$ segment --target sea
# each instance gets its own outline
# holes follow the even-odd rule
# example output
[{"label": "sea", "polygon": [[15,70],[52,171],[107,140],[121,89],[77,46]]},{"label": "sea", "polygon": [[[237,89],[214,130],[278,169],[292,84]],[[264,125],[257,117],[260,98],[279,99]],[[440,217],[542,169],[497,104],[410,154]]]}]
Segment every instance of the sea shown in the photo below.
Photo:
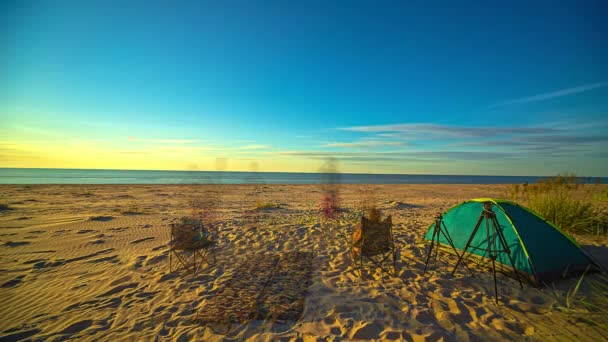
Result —
[{"label": "sea", "polygon": [[[533,176],[499,176],[477,175],[433,175],[411,174],[366,174],[344,173],[308,173],[286,172],[251,172],[185,171],[131,170],[79,169],[10,168],[0,168],[0,184],[320,184],[329,183],[352,184],[504,184],[533,183],[547,177]],[[600,182],[606,184],[608,180],[605,176]]]}]

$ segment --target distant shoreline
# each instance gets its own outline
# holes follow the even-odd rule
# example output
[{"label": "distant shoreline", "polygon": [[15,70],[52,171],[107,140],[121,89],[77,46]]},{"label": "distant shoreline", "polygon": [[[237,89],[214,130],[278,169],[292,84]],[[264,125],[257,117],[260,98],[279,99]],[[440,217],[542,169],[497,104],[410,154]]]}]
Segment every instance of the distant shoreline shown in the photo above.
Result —
[{"label": "distant shoreline", "polygon": [[[504,176],[482,175],[437,175],[407,174],[373,174],[339,173],[269,172],[219,171],[172,171],[150,170],[109,170],[87,169],[49,169],[17,168],[0,168],[0,184],[158,184],[287,184],[291,185],[304,184],[324,184],[328,183],[337,184],[514,184],[533,183],[548,177],[544,176]],[[591,179],[591,183],[595,182],[597,177],[580,177],[587,182]],[[608,177],[600,177],[601,184],[608,184]]]}]

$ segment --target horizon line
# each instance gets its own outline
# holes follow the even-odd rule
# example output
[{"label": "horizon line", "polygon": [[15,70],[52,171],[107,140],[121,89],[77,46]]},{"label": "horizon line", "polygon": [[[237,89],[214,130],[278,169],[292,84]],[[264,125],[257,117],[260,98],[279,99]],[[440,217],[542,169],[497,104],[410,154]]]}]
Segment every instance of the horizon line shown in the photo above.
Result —
[{"label": "horizon line", "polygon": [[[544,177],[553,177],[562,175],[568,175],[568,173],[558,173],[551,175],[504,175],[460,174],[418,174],[414,173],[410,174],[406,173],[369,173],[347,172],[311,172],[289,171],[264,171],[234,170],[228,171],[206,170],[181,170],[159,169],[128,169],[94,168],[46,168],[24,167],[0,167],[0,170],[5,169],[17,169],[40,170],[84,170],[107,171],[156,171],[161,172],[165,171],[174,172],[215,172],[256,173],[282,173],[305,174],[325,174],[329,173],[357,175],[374,175],[421,176],[461,176],[484,177],[535,177],[539,178]],[[574,177],[579,178],[608,178],[608,176],[584,176],[574,174]]]}]

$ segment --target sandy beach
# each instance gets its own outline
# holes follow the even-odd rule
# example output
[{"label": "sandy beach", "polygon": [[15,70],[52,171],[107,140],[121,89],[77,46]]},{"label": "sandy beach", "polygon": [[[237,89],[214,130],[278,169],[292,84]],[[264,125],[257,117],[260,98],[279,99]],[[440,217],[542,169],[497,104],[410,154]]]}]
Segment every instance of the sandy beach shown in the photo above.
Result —
[{"label": "sandy beach", "polygon": [[[506,185],[340,185],[340,205],[345,211],[340,225],[330,225],[321,220],[318,210],[322,193],[318,185],[17,185],[1,186],[2,200],[10,206],[0,214],[0,340],[102,340],[125,341],[167,340],[232,341],[318,341],[393,340],[414,341],[537,340],[590,341],[608,339],[608,332],[581,320],[559,308],[561,297],[577,279],[566,280],[551,288],[538,289],[526,284],[522,291],[516,280],[498,275],[500,305],[494,303],[492,273],[478,270],[474,278],[463,268],[450,275],[455,258],[444,252],[426,275],[422,276],[427,245],[423,237],[435,214],[467,199],[482,197],[503,197]],[[198,319],[223,292],[237,281],[240,270],[252,277],[264,275],[264,256],[282,256],[293,252],[310,257],[311,269],[299,319],[274,321],[250,319],[238,324],[205,324]],[[352,228],[362,208],[373,204],[391,217],[398,250],[397,275],[391,278],[378,271],[368,272],[363,279],[353,270],[347,242],[338,235]],[[192,276],[168,271],[169,225],[174,219],[194,213],[193,203],[213,203],[213,217],[218,229],[217,261]],[[579,243],[597,252],[607,249],[606,237],[574,236]],[[270,208],[259,209],[259,203],[271,203]]]}]

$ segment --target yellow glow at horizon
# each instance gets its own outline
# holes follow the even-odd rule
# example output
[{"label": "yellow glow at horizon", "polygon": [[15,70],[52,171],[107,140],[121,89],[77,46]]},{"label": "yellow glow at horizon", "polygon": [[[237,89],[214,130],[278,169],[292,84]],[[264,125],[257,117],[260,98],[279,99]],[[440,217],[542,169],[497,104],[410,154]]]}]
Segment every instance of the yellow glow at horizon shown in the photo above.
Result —
[{"label": "yellow glow at horizon", "polygon": [[2,151],[0,162],[0,167],[55,168],[117,169],[180,170],[216,170],[216,162],[218,157],[227,159],[226,171],[250,171],[252,163],[256,162],[258,166],[258,171],[291,171],[316,172],[322,162],[303,159],[286,158],[279,158],[275,155],[265,155],[254,152],[248,155],[241,152],[229,154],[211,150],[206,153],[205,148],[185,146],[146,146],[137,149],[113,146],[103,147],[98,144],[81,141],[67,141],[63,143],[54,142],[38,143],[16,143],[6,142],[1,144],[11,147]]}]

